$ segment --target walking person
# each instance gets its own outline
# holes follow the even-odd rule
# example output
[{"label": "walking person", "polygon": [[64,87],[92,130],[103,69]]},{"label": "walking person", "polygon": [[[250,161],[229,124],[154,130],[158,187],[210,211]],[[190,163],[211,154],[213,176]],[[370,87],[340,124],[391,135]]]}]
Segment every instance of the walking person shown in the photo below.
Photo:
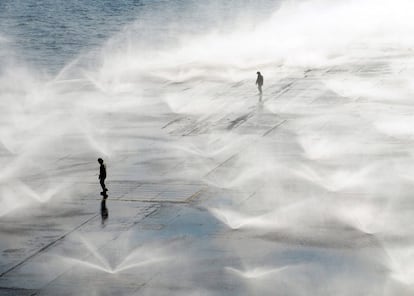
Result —
[{"label": "walking person", "polygon": [[263,77],[260,72],[257,72],[257,76],[256,83],[257,84],[260,95],[262,95],[262,88],[264,80]]},{"label": "walking person", "polygon": [[101,196],[102,194],[105,198],[106,193],[108,190],[106,187],[105,183],[106,175],[106,166],[102,158],[98,158],[98,161],[100,165],[100,169],[99,176],[100,184],[102,188]]}]

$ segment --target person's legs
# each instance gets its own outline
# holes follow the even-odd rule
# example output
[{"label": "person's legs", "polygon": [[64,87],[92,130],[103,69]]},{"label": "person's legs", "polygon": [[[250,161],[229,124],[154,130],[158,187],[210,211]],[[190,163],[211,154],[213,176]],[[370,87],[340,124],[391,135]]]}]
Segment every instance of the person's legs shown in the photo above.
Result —
[{"label": "person's legs", "polygon": [[100,184],[102,188],[103,192],[107,191],[105,184],[105,179],[100,179]]},{"label": "person's legs", "polygon": [[262,85],[259,84],[258,87],[259,93],[262,94]]}]

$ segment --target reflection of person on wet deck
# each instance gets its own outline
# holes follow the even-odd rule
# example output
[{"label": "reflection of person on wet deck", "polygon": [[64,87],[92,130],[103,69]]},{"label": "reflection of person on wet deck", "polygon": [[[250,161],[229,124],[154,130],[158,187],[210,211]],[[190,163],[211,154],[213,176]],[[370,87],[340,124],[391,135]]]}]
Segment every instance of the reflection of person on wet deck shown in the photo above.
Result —
[{"label": "reflection of person on wet deck", "polygon": [[106,219],[107,219],[109,215],[108,208],[106,206],[106,199],[103,199],[101,202],[101,211],[102,223],[104,223]]},{"label": "reflection of person on wet deck", "polygon": [[262,94],[262,88],[264,80],[263,77],[260,72],[257,72],[257,76],[258,74],[257,78],[256,83],[258,87],[259,93]]},{"label": "reflection of person on wet deck", "polygon": [[99,176],[100,184],[102,188],[102,194],[106,194],[106,191],[108,191],[105,184],[106,174],[106,167],[102,158],[98,158],[98,161],[100,165],[100,171]]}]

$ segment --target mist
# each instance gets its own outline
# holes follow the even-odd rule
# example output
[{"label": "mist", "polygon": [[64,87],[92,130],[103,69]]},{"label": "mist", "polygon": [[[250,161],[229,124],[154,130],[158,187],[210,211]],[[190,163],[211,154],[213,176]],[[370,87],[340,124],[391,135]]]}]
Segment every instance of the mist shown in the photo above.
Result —
[{"label": "mist", "polygon": [[[70,56],[57,71],[46,71],[16,49],[19,41],[2,30],[0,34],[0,223],[29,221],[38,211],[47,216],[72,203],[87,205],[86,213],[93,215],[91,203],[98,205],[97,157],[104,157],[110,175],[109,220],[101,225],[94,215],[89,230],[80,229],[62,236],[63,248],[51,257],[50,265],[60,270],[69,269],[75,279],[76,272],[104,274],[117,284],[137,276],[155,278],[142,294],[172,292],[157,288],[183,281],[187,288],[176,293],[183,295],[224,295],[226,290],[215,289],[208,280],[229,283],[233,295],[271,295],[277,291],[284,295],[410,295],[413,291],[412,213],[413,155],[410,147],[414,135],[412,124],[414,87],[411,78],[414,71],[411,54],[414,45],[412,12],[414,3],[407,0],[388,1],[310,0],[306,1],[259,1],[257,7],[247,0],[245,9],[233,1],[229,4],[182,2],[172,11],[158,4],[122,26],[111,27],[104,39]],[[140,222],[155,228],[170,225],[156,215],[142,216],[134,222],[125,222],[126,217],[134,217],[138,207],[131,202],[124,213],[120,200],[133,197],[125,187],[152,186],[172,185],[199,186],[202,190],[200,202],[182,206],[154,201],[154,207],[168,217],[175,210],[190,218],[171,219],[173,227],[158,237],[141,234]],[[254,82],[257,70],[264,74],[263,98],[259,99]],[[187,229],[194,219],[206,224],[206,235]],[[106,295],[104,289],[85,287],[77,288],[98,295]],[[38,270],[44,279],[51,277],[52,270]],[[210,250],[217,263],[214,267],[206,258]],[[7,245],[21,244],[19,240],[9,239]],[[66,224],[57,217],[52,224]],[[76,246],[75,251],[67,252],[68,246]],[[58,64],[61,58],[50,58]],[[211,277],[204,281],[205,272]]]}]

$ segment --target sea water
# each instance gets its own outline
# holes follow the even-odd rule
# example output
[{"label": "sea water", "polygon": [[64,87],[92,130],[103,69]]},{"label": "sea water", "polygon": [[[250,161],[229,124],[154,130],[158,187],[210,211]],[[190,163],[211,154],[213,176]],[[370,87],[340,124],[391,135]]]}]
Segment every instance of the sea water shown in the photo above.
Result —
[{"label": "sea water", "polygon": [[[2,56],[5,60],[11,56],[18,61],[34,68],[34,71],[45,71],[53,75],[63,67],[81,55],[96,51],[112,38],[128,30],[129,38],[138,43],[147,50],[156,49],[162,44],[176,44],[184,36],[190,34],[201,34],[211,31],[235,30],[238,26],[243,24],[240,20],[247,17],[257,21],[267,16],[278,7],[278,1],[247,1],[196,1],[192,0],[168,1],[151,0],[99,1],[90,0],[62,1],[43,0],[39,1],[11,1],[5,0],[0,2],[0,32],[2,49]],[[6,45],[8,50],[3,50]]]}]

